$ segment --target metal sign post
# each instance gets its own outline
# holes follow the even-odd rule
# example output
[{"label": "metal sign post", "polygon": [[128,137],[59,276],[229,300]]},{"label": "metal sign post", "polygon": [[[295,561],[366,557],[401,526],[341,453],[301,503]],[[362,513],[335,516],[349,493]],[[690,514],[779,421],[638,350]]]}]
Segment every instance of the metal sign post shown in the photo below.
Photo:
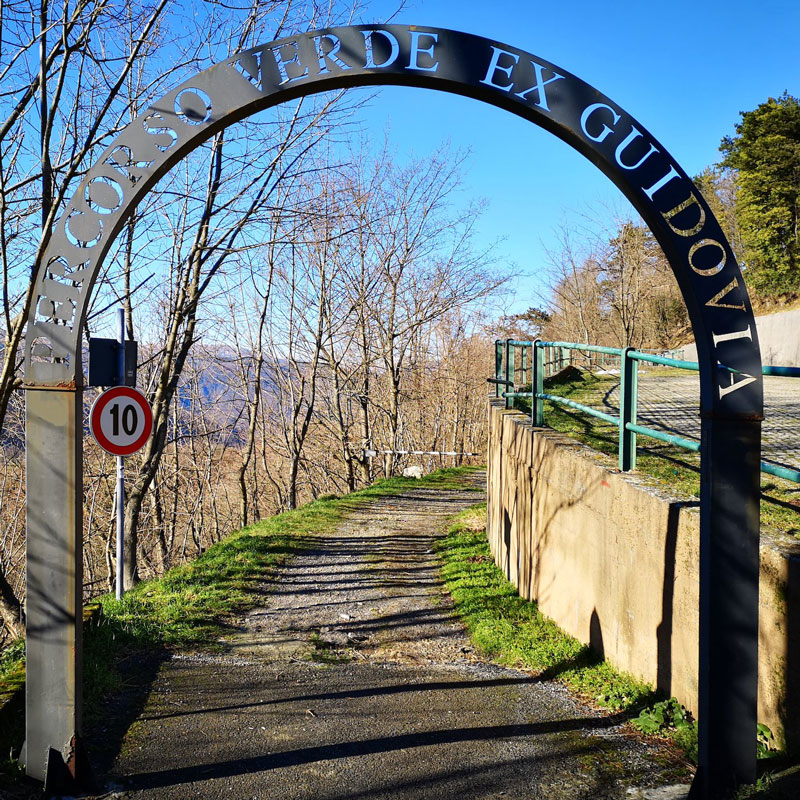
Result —
[{"label": "metal sign post", "polygon": [[[124,455],[116,455],[117,474],[116,493],[116,522],[117,526],[116,537],[116,599],[121,601],[124,589],[123,585],[124,565],[124,508],[125,504],[124,483]],[[125,319],[124,308],[119,308],[118,313],[118,340],[119,344],[117,369],[121,384],[125,373]]]},{"label": "metal sign post", "polygon": [[[117,531],[116,550],[117,556],[116,579],[116,598],[121,600],[124,590],[124,464],[124,458],[142,448],[152,432],[152,412],[144,395],[136,389],[125,385],[119,385],[107,390],[97,397],[90,412],[89,419],[91,433],[102,448],[116,457],[116,467],[117,477],[115,498]],[[125,357],[124,313],[120,311],[118,356],[120,371]]]}]

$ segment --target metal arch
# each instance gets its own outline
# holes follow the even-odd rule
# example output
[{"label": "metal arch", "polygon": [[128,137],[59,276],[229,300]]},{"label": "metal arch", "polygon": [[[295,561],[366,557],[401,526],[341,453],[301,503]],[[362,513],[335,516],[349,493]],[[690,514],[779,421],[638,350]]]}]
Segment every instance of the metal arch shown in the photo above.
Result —
[{"label": "metal arch", "polygon": [[[251,114],[294,98],[333,89],[378,85],[401,85],[449,91],[497,106],[549,130],[597,165],[632,202],[661,244],[681,288],[697,341],[701,386],[702,442],[700,664],[700,766],[695,791],[714,794],[755,777],[755,724],[758,564],[758,470],[762,408],[761,360],[753,314],[742,275],[719,224],[689,177],[641,124],[597,90],[560,67],[517,48],[474,35],[436,28],[391,24],[333,28],[289,37],[242,52],[201,72],[161,98],[124,129],[90,169],[61,216],[35,273],[36,297],[29,316],[25,349],[29,497],[48,497],[43,507],[28,508],[28,574],[29,656],[49,665],[28,689],[27,770],[41,779],[45,752],[55,747],[67,761],[69,745],[80,728],[80,701],[75,687],[80,675],[80,533],[81,529],[80,404],[75,401],[82,387],[80,332],[93,286],[109,247],[138,202],[175,163],[217,132]],[[38,689],[58,711],[58,724],[42,712]],[[67,563],[54,568],[51,558],[58,551]],[[48,717],[48,732],[34,721]]]}]

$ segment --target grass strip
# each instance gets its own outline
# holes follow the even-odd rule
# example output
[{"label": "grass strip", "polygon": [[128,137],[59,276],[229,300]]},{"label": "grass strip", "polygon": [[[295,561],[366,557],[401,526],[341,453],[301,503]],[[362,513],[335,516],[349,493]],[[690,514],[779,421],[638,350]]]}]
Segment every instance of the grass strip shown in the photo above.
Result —
[{"label": "grass strip", "polygon": [[[111,686],[114,676],[108,672],[113,652],[132,647],[195,646],[213,647],[217,638],[224,633],[226,620],[259,602],[258,589],[280,565],[315,542],[315,537],[331,532],[347,513],[380,497],[398,494],[409,489],[464,490],[466,476],[480,468],[460,467],[440,470],[418,479],[397,477],[381,480],[370,486],[342,497],[328,495],[294,510],[281,513],[231,534],[211,547],[195,560],[172,568],[159,578],[139,583],[118,602],[112,593],[98,598],[103,611],[99,622],[88,631],[85,639],[84,674],[87,703]],[[11,691],[24,680],[24,643],[20,641],[0,652],[0,693]]]},{"label": "grass strip", "polygon": [[457,515],[446,536],[438,541],[437,550],[442,561],[441,575],[459,614],[477,648],[497,663],[534,672],[543,680],[557,680],[598,707],[628,714],[642,731],[669,738],[695,762],[697,754],[697,727],[675,699],[666,699],[650,686],[616,669],[585,645],[564,632],[553,622],[540,613],[536,604],[521,598],[492,559],[486,534],[486,504],[479,504]]},{"label": "grass strip", "polygon": [[[330,494],[297,509],[271,517],[227,536],[193,561],[170,569],[161,577],[138,584],[118,601],[112,593],[97,599],[103,613],[86,630],[84,640],[84,692],[86,721],[90,724],[103,712],[103,697],[120,686],[119,662],[132,654],[175,647],[216,648],[232,617],[262,602],[263,586],[283,563],[316,543],[318,537],[332,531],[348,512],[363,506],[376,498],[400,494],[413,488],[437,491],[465,490],[466,477],[480,467],[445,468],[419,479],[397,477],[381,480],[366,488],[341,497]],[[18,641],[0,652],[0,698],[13,694],[24,682],[24,642]],[[21,775],[15,760],[4,758],[12,746],[18,750],[22,734],[17,721],[11,730],[0,730],[0,787]]]},{"label": "grass strip", "polygon": [[224,632],[226,620],[260,602],[257,591],[281,564],[316,543],[316,537],[331,532],[348,512],[379,497],[396,494],[410,488],[435,490],[464,489],[463,478],[471,469],[466,467],[439,471],[419,479],[392,478],[379,481],[369,487],[341,497],[328,495],[294,510],[277,515],[235,532],[211,547],[194,561],[172,568],[162,577],[141,583],[118,600],[111,594],[99,598],[103,611],[97,633],[87,638],[85,672],[87,699],[101,694],[109,687],[105,650],[116,650],[119,638],[128,646],[200,646],[210,649]]},{"label": "grass strip", "polygon": [[25,675],[24,670],[24,640],[17,640],[0,652],[0,706],[24,684]]}]

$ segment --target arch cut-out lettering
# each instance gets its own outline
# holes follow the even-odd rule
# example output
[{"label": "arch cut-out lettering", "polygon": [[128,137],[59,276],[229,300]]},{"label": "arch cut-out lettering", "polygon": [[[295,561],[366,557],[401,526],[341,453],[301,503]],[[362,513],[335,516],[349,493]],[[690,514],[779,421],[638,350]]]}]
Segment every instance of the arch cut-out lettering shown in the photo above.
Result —
[{"label": "arch cut-out lettering", "polygon": [[[759,375],[760,356],[756,336],[719,354],[713,337],[753,324],[750,304],[741,290],[736,303],[718,303],[721,291],[732,284],[743,287],[740,270],[719,225],[692,181],[647,130],[614,102],[566,70],[523,50],[473,35],[446,30],[394,24],[337,28],[293,36],[244,51],[202,72],[156,102],[121,132],[88,174],[65,211],[42,261],[45,265],[75,247],[92,252],[93,275],[80,284],[71,326],[73,335],[70,357],[33,365],[27,348],[26,383],[37,386],[80,380],[79,332],[95,278],[116,235],[138,201],[172,165],[216,132],[257,111],[297,97],[336,88],[386,84],[423,87],[462,94],[505,109],[554,133],[603,170],[638,210],[662,246],[673,269],[689,311],[701,364],[701,405],[704,410],[752,416],[761,414],[761,380],[756,380],[734,391],[712,366],[720,362],[736,372]],[[39,297],[32,307],[29,341],[46,336],[48,303],[41,267],[37,274]]]}]

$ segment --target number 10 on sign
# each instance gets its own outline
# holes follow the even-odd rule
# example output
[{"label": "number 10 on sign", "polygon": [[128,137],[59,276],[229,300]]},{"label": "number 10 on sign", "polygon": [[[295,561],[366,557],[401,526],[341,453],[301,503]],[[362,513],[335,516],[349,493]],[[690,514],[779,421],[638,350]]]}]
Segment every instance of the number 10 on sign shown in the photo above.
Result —
[{"label": "number 10 on sign", "polygon": [[116,597],[122,600],[123,590],[124,535],[124,457],[142,448],[152,432],[152,412],[144,395],[136,389],[125,386],[117,386],[104,392],[95,400],[90,413],[90,429],[98,444],[106,451],[117,456],[117,481],[116,494],[117,540]]},{"label": "number 10 on sign", "polygon": [[90,428],[93,436],[102,448],[113,455],[125,456],[136,452],[144,446],[152,431],[152,412],[146,399],[142,393],[132,387],[120,386],[104,391],[95,401],[90,412]]}]

